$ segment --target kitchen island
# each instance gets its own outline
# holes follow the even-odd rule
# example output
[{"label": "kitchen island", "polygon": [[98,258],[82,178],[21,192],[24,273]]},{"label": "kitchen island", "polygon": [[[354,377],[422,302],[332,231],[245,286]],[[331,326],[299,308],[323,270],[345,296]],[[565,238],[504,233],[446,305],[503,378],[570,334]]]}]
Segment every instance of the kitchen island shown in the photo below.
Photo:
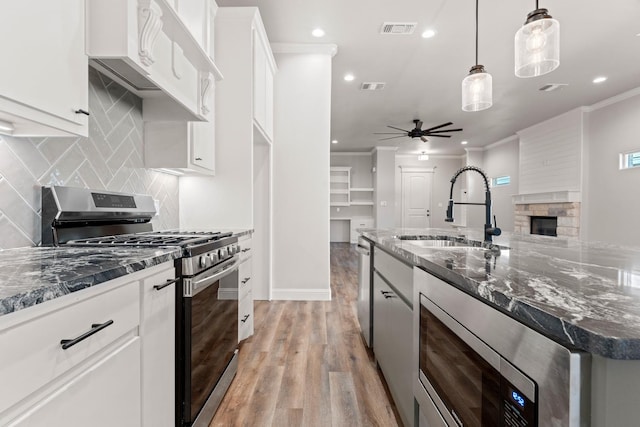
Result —
[{"label": "kitchen island", "polygon": [[[567,348],[588,355],[587,370],[578,376],[588,389],[587,401],[583,400],[580,410],[587,413],[576,425],[605,426],[620,426],[637,425],[640,407],[640,290],[640,249],[551,237],[508,234],[494,238],[493,245],[482,244],[483,230],[457,229],[396,229],[392,230],[361,230],[361,234],[378,248],[400,260],[423,271],[457,292],[460,300],[470,297]],[[413,323],[413,333],[417,334],[417,323]],[[493,335],[501,335],[503,331],[496,329]],[[414,300],[414,311],[418,306]]]}]

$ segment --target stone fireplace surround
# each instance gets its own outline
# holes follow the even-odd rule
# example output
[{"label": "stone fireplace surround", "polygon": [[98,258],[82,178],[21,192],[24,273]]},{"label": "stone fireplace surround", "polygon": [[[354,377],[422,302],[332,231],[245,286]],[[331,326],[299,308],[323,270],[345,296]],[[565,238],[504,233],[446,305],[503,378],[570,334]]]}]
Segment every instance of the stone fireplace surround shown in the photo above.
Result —
[{"label": "stone fireplace surround", "polygon": [[563,191],[564,192],[527,194],[513,196],[514,210],[514,232],[524,234],[530,234],[531,220],[531,216],[542,216],[557,217],[557,237],[579,237],[580,233],[580,214],[581,210],[580,193],[578,192]]}]

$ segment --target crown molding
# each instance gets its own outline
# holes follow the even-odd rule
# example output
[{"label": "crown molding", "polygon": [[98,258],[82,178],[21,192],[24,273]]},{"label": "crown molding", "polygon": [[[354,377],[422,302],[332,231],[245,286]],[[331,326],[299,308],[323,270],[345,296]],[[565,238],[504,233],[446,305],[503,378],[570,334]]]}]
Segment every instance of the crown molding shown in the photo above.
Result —
[{"label": "crown molding", "polygon": [[329,55],[332,57],[337,54],[338,48],[336,44],[321,44],[299,43],[271,43],[271,47],[274,54],[278,53],[293,54],[322,54]]},{"label": "crown molding", "polygon": [[367,152],[330,152],[330,155],[333,156],[370,156],[374,153],[371,151]]},{"label": "crown molding", "polygon": [[617,103],[633,97],[640,95],[640,87],[638,87],[619,94],[596,103],[590,106],[583,107],[583,111],[587,112],[591,112]]},{"label": "crown molding", "polygon": [[394,152],[398,150],[398,147],[381,146],[379,147],[375,147],[370,151],[373,153],[377,151],[394,151]]},{"label": "crown molding", "polygon": [[518,142],[519,138],[517,134],[515,134],[508,137],[488,145],[483,147],[484,150],[487,150],[498,147],[505,144],[513,142]]}]

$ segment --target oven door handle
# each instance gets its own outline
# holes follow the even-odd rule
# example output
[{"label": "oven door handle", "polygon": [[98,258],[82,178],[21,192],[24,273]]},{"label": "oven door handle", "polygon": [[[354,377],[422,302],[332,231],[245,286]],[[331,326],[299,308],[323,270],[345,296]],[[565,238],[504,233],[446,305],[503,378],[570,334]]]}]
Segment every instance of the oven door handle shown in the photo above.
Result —
[{"label": "oven door handle", "polygon": [[197,276],[193,279],[190,295],[186,295],[188,289],[185,289],[185,296],[194,296],[219,280],[234,272],[238,267],[240,263],[240,257],[237,255],[225,262],[211,272],[207,271],[203,274],[205,276],[201,278]]}]

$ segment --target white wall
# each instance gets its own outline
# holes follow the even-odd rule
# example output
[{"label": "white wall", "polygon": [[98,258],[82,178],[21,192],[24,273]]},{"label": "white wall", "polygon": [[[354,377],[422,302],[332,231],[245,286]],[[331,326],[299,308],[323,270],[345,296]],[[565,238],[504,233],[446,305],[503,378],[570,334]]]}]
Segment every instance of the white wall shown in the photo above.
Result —
[{"label": "white wall", "polygon": [[586,138],[588,142],[589,158],[587,169],[587,186],[588,198],[583,210],[586,214],[587,224],[586,235],[588,240],[601,241],[625,245],[640,246],[640,232],[638,226],[638,220],[640,213],[640,198],[638,194],[640,183],[640,168],[619,170],[619,154],[631,151],[640,151],[640,90],[635,90],[635,95],[609,105],[598,106],[586,116]]},{"label": "white wall", "polygon": [[398,196],[395,211],[395,227],[401,227],[402,219],[401,193],[402,187],[401,171],[400,166],[407,167],[414,167],[433,168],[431,200],[431,227],[437,228],[450,227],[450,224],[445,222],[446,212],[449,196],[450,184],[450,180],[453,175],[462,165],[462,157],[437,157],[431,156],[429,160],[425,161],[421,161],[417,160],[417,155],[396,155],[395,180],[395,192]]},{"label": "white wall", "polygon": [[527,194],[569,190],[574,191],[581,191],[583,158],[583,114],[582,109],[578,108],[523,130],[517,132],[520,139],[520,194]]},{"label": "white wall", "polygon": [[395,147],[375,147],[373,161],[376,170],[373,175],[374,187],[374,215],[376,227],[386,229],[393,228],[396,224],[395,220],[396,198],[395,177]]},{"label": "white wall", "polygon": [[502,176],[510,176],[511,180],[510,185],[494,187],[491,189],[493,212],[497,219],[498,227],[505,231],[513,231],[514,223],[514,206],[512,202],[512,196],[519,193],[519,141],[516,135],[486,147],[483,160],[484,168],[490,179]]},{"label": "white wall", "polygon": [[275,79],[274,96],[275,111],[273,159],[273,295],[274,299],[325,300],[330,299],[329,227],[329,193],[331,86],[331,64],[336,48],[332,45],[272,45],[279,69]]}]

